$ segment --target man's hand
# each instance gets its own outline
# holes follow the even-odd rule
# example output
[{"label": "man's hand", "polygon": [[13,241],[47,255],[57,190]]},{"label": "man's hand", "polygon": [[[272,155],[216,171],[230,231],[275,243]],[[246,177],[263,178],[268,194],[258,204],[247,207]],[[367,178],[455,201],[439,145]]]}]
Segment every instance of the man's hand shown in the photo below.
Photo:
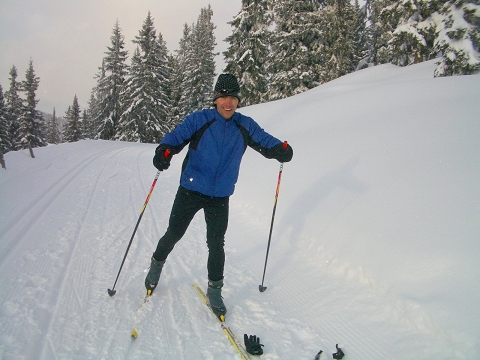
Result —
[{"label": "man's hand", "polygon": [[153,164],[160,172],[169,168],[171,159],[172,157],[170,149],[167,146],[163,145],[159,145],[156,149],[154,158],[153,159]]},{"label": "man's hand", "polygon": [[291,146],[286,141],[282,143],[277,145],[272,148],[272,157],[282,163],[291,161],[291,160],[293,156],[293,150]]}]

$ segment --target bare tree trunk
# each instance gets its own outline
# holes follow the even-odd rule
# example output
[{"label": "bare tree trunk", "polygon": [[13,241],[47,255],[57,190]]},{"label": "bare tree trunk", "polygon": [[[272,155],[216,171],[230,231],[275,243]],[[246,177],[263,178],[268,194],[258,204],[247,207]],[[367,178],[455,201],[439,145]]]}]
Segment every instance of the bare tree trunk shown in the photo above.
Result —
[{"label": "bare tree trunk", "polygon": [[30,153],[31,157],[34,158],[35,158],[32,147],[31,146],[31,145],[29,141],[29,146],[28,146]]},{"label": "bare tree trunk", "polygon": [[6,167],[3,153],[4,152],[0,151],[0,161],[2,168],[6,169]]}]

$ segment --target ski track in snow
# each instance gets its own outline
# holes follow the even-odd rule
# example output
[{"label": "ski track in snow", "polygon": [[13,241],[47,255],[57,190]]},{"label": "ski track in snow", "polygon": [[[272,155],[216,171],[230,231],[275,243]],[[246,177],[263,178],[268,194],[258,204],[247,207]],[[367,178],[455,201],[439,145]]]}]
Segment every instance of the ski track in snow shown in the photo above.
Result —
[{"label": "ski track in snow", "polygon": [[[347,352],[354,352],[359,359],[399,359],[388,354],[395,353],[394,348],[402,345],[411,347],[417,345],[420,354],[424,344],[434,339],[437,334],[432,334],[429,328],[424,329],[425,334],[419,334],[416,319],[419,313],[412,313],[412,317],[401,321],[408,323],[399,334],[397,325],[394,334],[388,328],[399,321],[390,315],[392,311],[389,299],[365,279],[354,269],[348,269],[343,272],[323,272],[318,264],[305,262],[306,256],[292,256],[288,245],[273,237],[265,283],[267,289],[263,294],[253,289],[243,289],[240,283],[231,284],[244,296],[244,317],[257,320],[245,322],[245,328],[256,328],[256,334],[262,338],[268,339],[268,350],[274,349],[277,353],[264,355],[269,359],[282,359],[291,358],[292,354],[291,349],[295,348],[298,358],[309,358],[321,349],[330,354],[334,352],[336,342]],[[258,237],[258,232],[251,231],[245,236],[245,228],[229,231],[238,235],[235,244],[246,244],[238,250],[252,253],[245,257],[245,268],[257,267],[248,278],[242,277],[240,272],[231,277],[243,280],[246,284],[260,283],[263,268],[259,268],[261,250],[267,243],[268,229],[263,229],[264,239]],[[288,276],[289,269],[295,268],[295,274],[303,273],[308,281],[302,282],[302,278]],[[356,309],[358,302],[364,303],[366,311],[363,315],[347,309]],[[363,321],[372,323],[372,319],[378,319],[378,328],[365,328]],[[265,245],[252,248],[252,242],[247,242],[248,237],[257,239],[259,244]],[[449,348],[438,347],[438,354],[441,358]],[[276,309],[275,302],[282,304],[281,309],[292,309],[286,313]],[[306,339],[311,339],[301,348],[295,347]],[[430,347],[424,355],[432,356],[432,351]],[[330,302],[329,295],[333,295],[335,302]],[[355,298],[350,298],[351,293],[358,294]],[[251,256],[255,256],[254,261],[247,261]],[[407,308],[407,304],[395,304]],[[384,322],[390,317],[390,324]],[[337,266],[348,266],[339,263]],[[282,244],[284,249],[278,250]],[[277,285],[269,286],[269,282]]]},{"label": "ski track in snow", "polygon": [[[196,294],[191,284],[197,282],[205,286],[207,254],[203,213],[197,214],[185,236],[177,245],[165,265],[159,285],[149,302],[136,314],[144,293],[143,281],[157,240],[163,233],[176,189],[176,175],[162,173],[131,248],[117,285],[118,293],[110,299],[106,291],[116,274],[138,215],[135,209],[124,211],[134,204],[140,210],[139,193],[148,194],[151,179],[139,169],[151,158],[150,148],[138,147],[120,148],[114,144],[94,152],[62,175],[42,193],[41,198],[27,199],[20,203],[16,222],[30,218],[27,228],[33,229],[54,220],[57,211],[68,211],[69,222],[44,233],[44,237],[36,240],[37,247],[32,250],[28,231],[24,234],[15,233],[16,223],[7,225],[6,238],[12,237],[9,250],[2,253],[2,283],[6,284],[1,314],[10,318],[9,324],[2,324],[2,344],[9,344],[5,358],[11,359],[78,359],[145,359],[154,353],[165,359],[237,359],[237,355],[218,325]],[[421,358],[423,344],[436,340],[435,328],[421,312],[391,298],[362,275],[361,271],[325,254],[308,261],[302,242],[309,243],[308,239],[294,239],[288,233],[281,236],[274,233],[265,280],[266,292],[260,293],[256,284],[261,282],[268,231],[266,215],[238,207],[232,198],[230,223],[226,241],[226,284],[223,292],[228,311],[229,324],[241,340],[245,333],[258,335],[266,343],[263,359],[310,358],[322,348],[327,355],[334,352],[336,343],[360,359],[392,359],[392,349],[403,346],[416,347]],[[119,161],[126,156],[137,164],[134,171],[127,171]],[[16,266],[22,267],[21,277],[3,275]],[[438,343],[436,357],[452,351]],[[130,330],[137,323],[138,339],[130,340]],[[378,327],[364,328],[362,321],[378,323]],[[357,314],[358,301],[364,304],[365,313]],[[31,338],[36,341],[26,344],[15,339]],[[118,189],[108,185],[113,182],[125,184]],[[411,314],[410,318],[398,319],[396,314]],[[98,174],[90,172],[90,168],[103,168]],[[27,305],[36,303],[35,313]],[[299,252],[292,256],[292,245]],[[428,356],[432,356],[432,348],[428,347]],[[45,209],[35,204],[48,204]],[[330,261],[330,266],[317,266]],[[296,277],[298,273],[306,274],[303,278]],[[35,274],[49,274],[48,278]]]},{"label": "ski track in snow", "polygon": [[[365,129],[351,129],[349,108],[340,120],[330,115],[338,111],[326,108],[342,91],[351,95],[359,89],[387,92],[400,76],[404,92],[411,80],[424,79],[432,63],[404,69],[388,66],[364,70],[276,104],[267,104],[245,110],[263,112],[278,122],[275,111],[309,114],[301,104],[314,108],[319,100],[327,113],[320,121],[306,122],[313,129],[301,135],[291,132],[297,161],[285,165],[284,173],[264,284],[268,290],[260,293],[271,215],[264,203],[274,200],[276,165],[249,151],[246,155],[249,179],[241,178],[229,205],[231,214],[226,238],[225,299],[228,323],[241,341],[244,333],[258,335],[265,346],[262,360],[311,359],[322,348],[322,360],[330,359],[337,343],[345,350],[346,359],[476,359],[479,349],[471,334],[458,332],[458,322],[441,323],[457,314],[464,315],[466,310],[459,309],[443,317],[446,291],[428,282],[416,282],[408,277],[422,275],[422,265],[409,272],[395,265],[383,265],[389,276],[398,268],[407,286],[397,288],[374,271],[377,253],[393,260],[399,251],[402,261],[409,261],[408,236],[413,234],[421,241],[416,225],[438,227],[426,217],[398,228],[403,233],[398,238],[379,241],[366,238],[395,223],[388,218],[381,226],[369,223],[380,211],[394,207],[382,205],[387,198],[403,206],[417,205],[415,201],[403,203],[373,180],[377,176],[392,185],[389,175],[375,168],[388,165],[404,182],[410,171],[428,184],[432,180],[427,171],[417,174],[426,164],[439,167],[439,159],[459,169],[457,175],[473,203],[478,195],[473,185],[479,172],[473,164],[479,151],[472,139],[478,128],[465,121],[461,123],[470,133],[448,131],[454,140],[443,142],[442,133],[432,136],[425,151],[419,138],[431,133],[430,128],[411,137],[401,132],[403,115],[383,123],[376,117],[373,125],[363,118]],[[184,154],[175,157],[169,170],[161,173],[116,285],[117,294],[110,298],[106,292],[113,284],[155,174],[151,161],[155,145],[100,141],[84,141],[35,149],[36,159],[28,159],[28,151],[6,153],[7,170],[0,173],[2,206],[0,210],[0,359],[186,359],[239,359],[238,355],[192,286],[192,282],[207,287],[207,250],[203,212],[196,215],[183,239],[178,243],[165,264],[158,287],[148,303],[138,310],[145,292],[144,281],[158,239],[166,229]],[[354,135],[340,138],[346,143],[382,130],[388,140],[412,139],[412,145],[425,160],[408,171],[362,143],[352,146],[330,144],[331,131]],[[428,242],[418,249],[424,256],[444,245],[439,254],[444,255],[463,241],[462,247],[473,247],[469,240],[477,234],[465,217],[468,228],[451,246]],[[453,144],[442,157],[429,154],[457,140],[468,147],[468,161],[454,161],[446,155],[458,150]],[[343,243],[342,225],[357,224],[355,215],[365,222],[359,247],[352,229],[346,232],[348,240]],[[410,165],[418,154],[403,156],[404,146],[392,147],[386,155]],[[454,262],[455,275],[442,273],[447,287],[464,276],[475,277]],[[439,91],[459,80],[470,86],[478,77],[435,79]],[[317,151],[319,135],[325,153],[317,164],[306,158]],[[453,199],[458,193],[438,181],[439,192],[431,192],[434,201],[444,187]],[[473,217],[475,208],[447,201]],[[274,168],[268,190],[262,179]],[[419,195],[430,188],[421,182],[415,188]],[[429,287],[415,298],[418,283]],[[364,218],[359,215],[363,206],[373,214]],[[439,118],[446,124],[457,124],[459,119]],[[423,115],[428,104],[411,108]],[[370,253],[358,256],[347,245]],[[139,335],[135,340],[129,335],[135,324]],[[439,179],[453,173],[435,170]],[[439,204],[430,199],[417,201],[421,204]],[[362,162],[350,155],[362,151]],[[474,290],[464,297],[475,302]],[[457,210],[444,211],[446,220]],[[399,210],[396,214],[409,221],[409,217]],[[291,116],[283,113],[278,124]],[[440,265],[428,259],[425,266]],[[375,189],[368,194],[366,182]],[[425,126],[437,123],[427,118]],[[336,127],[344,121],[347,129]],[[382,109],[390,116],[394,110]],[[292,131],[290,122],[284,128]],[[473,264],[473,256],[465,260]],[[408,190],[408,186],[393,189]]]}]

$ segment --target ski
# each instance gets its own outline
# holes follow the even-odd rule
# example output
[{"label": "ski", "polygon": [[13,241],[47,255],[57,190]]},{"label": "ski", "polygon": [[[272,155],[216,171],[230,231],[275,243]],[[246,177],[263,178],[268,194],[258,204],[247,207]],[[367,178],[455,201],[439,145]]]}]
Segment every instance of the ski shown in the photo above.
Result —
[{"label": "ski", "polygon": [[193,286],[201,299],[208,308],[210,312],[219,322],[222,330],[226,335],[228,339],[243,360],[250,360],[252,359],[241,342],[240,342],[226,322],[225,318],[223,315],[219,317],[214,314],[208,303],[207,298],[204,292],[200,286],[196,283],[194,283]]},{"label": "ski", "polygon": [[147,290],[147,293],[144,298],[141,304],[138,309],[134,320],[134,324],[131,331],[131,337],[133,338],[137,338],[138,336],[138,330],[137,332],[139,314],[140,314],[142,309],[146,303],[148,303],[152,294],[152,290]]}]

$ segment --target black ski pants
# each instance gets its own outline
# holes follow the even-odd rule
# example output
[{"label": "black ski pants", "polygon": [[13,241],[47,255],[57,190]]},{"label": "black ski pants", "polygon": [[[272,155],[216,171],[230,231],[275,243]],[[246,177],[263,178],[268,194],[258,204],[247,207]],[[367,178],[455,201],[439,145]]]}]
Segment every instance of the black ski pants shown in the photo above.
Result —
[{"label": "black ski pants", "polygon": [[195,215],[200,209],[204,210],[207,232],[207,246],[209,251],[207,264],[208,278],[213,281],[217,281],[223,279],[225,257],[224,244],[225,234],[228,226],[229,204],[229,197],[211,197],[192,191],[180,186],[177,192],[172,208],[169,220],[169,225],[165,234],[159,241],[156,250],[153,255],[156,260],[161,261],[165,260],[176,244],[184,235],[191,221]]}]

